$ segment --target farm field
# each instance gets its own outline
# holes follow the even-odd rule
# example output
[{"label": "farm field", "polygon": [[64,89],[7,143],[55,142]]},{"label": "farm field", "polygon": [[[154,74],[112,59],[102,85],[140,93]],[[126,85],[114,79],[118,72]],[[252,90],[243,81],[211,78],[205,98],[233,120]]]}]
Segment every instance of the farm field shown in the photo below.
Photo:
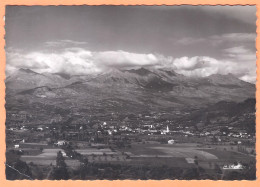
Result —
[{"label": "farm field", "polygon": [[[111,149],[104,149],[89,148],[85,149],[77,149],[76,151],[84,156],[86,156],[90,162],[121,162],[126,161],[126,156],[125,156],[118,152],[112,152]],[[61,149],[44,149],[41,154],[35,155],[22,155],[20,159],[28,163],[33,162],[34,164],[43,165],[48,165],[53,164],[51,165],[56,165],[56,161],[57,153],[60,151],[64,151]],[[65,161],[68,166],[73,167],[79,166],[79,161],[71,159],[67,157],[65,157]]]},{"label": "farm field", "polygon": [[215,149],[199,149],[205,151],[211,154],[215,155],[221,160],[245,160],[249,161],[250,160],[254,160],[255,158],[251,156],[250,156],[240,153],[232,151],[226,151]]},{"label": "farm field", "polygon": [[103,155],[104,153],[108,155],[115,155],[119,153],[114,152],[110,149],[106,148],[108,149],[101,149],[91,148],[87,148],[85,149],[76,149],[75,151],[85,156],[86,155],[93,155],[91,154],[98,155]]},{"label": "farm field", "polygon": [[146,165],[162,167],[166,166],[180,168],[191,168],[196,166],[193,164],[188,163],[186,159],[185,158],[177,157],[166,157],[162,158],[158,157],[134,157],[130,162],[131,165]]},{"label": "farm field", "polygon": [[152,162],[162,160],[168,160],[166,159],[173,160],[170,162],[174,162],[174,160],[182,159],[186,163],[191,159],[197,158],[200,162],[200,163],[204,162],[208,164],[208,162],[216,163],[220,163],[224,162],[232,163],[235,161],[243,161],[247,162],[252,161],[256,158],[244,154],[232,151],[226,151],[219,149],[215,149],[214,147],[210,148],[202,148],[196,144],[186,144],[176,144],[172,145],[164,144],[132,144],[131,148],[122,149],[121,151],[123,151],[131,156],[132,159],[137,160],[143,160],[143,162],[153,160]]},{"label": "farm field", "polygon": [[51,165],[49,164],[55,165],[56,163],[56,162],[57,153],[63,149],[43,149],[42,153],[37,155],[23,155],[21,156],[21,160],[26,162],[28,163],[32,162],[39,165]]},{"label": "farm field", "polygon": [[164,144],[135,144],[130,148],[124,149],[121,151],[129,152],[137,156],[143,156],[152,157],[150,156],[157,157],[168,157],[189,158],[193,158],[196,156],[200,159],[217,159],[219,158],[215,155],[204,150],[200,150],[197,146],[197,144],[176,144],[172,145]]},{"label": "farm field", "polygon": [[156,149],[161,151],[165,153],[174,157],[178,157],[191,158],[198,157],[198,159],[207,160],[211,160],[218,159],[218,157],[213,154],[210,153],[205,151],[196,149],[197,148],[187,147],[153,147],[153,149]]},{"label": "farm field", "polygon": [[[192,161],[196,156],[200,163],[208,165],[209,162],[216,163],[229,162],[254,160],[253,156],[248,159],[248,156],[237,152],[228,151],[224,151],[219,149],[209,148],[202,148],[194,144],[176,144],[172,145],[164,144],[132,144],[132,146],[114,151],[108,148],[100,149],[94,148],[76,149],[75,151],[81,154],[87,158],[89,162],[106,162],[127,164],[127,163],[135,165],[135,164],[139,165],[142,163],[156,165],[169,165],[179,167],[191,167],[195,163]],[[39,165],[56,165],[56,161],[57,153],[63,149],[56,148],[54,149],[43,149],[42,153],[35,155],[22,155],[20,159],[28,163],[32,162]],[[65,161],[68,166],[75,167],[79,166],[79,161],[75,160],[65,157]]]},{"label": "farm field", "polygon": [[134,155],[167,155],[167,154],[159,150],[154,149],[152,148],[159,145],[157,144],[132,144],[130,149],[130,147],[129,147],[121,149],[118,149],[123,152],[128,152]]}]

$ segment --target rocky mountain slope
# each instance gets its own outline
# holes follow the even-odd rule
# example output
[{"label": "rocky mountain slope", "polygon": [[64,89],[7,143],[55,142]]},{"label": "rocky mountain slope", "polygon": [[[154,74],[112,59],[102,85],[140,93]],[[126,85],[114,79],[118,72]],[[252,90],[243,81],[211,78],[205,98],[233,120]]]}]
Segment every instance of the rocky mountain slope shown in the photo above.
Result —
[{"label": "rocky mountain slope", "polygon": [[[157,69],[139,68],[141,69],[123,70],[112,70],[105,73],[93,75],[82,75],[74,76],[63,74],[37,73],[27,69],[21,69],[6,78],[6,108],[12,110],[16,109],[30,113],[34,113],[37,109],[29,107],[36,105],[40,108],[57,108],[57,110],[75,111],[82,110],[88,114],[121,112],[122,113],[137,113],[151,111],[156,112],[204,108],[221,101],[230,102],[242,102],[248,98],[255,98],[255,85],[243,81],[230,74],[228,75],[214,75],[203,78],[191,78],[178,74],[172,70],[164,69]],[[50,111],[40,111],[47,113]],[[55,109],[52,114],[55,115]]]}]

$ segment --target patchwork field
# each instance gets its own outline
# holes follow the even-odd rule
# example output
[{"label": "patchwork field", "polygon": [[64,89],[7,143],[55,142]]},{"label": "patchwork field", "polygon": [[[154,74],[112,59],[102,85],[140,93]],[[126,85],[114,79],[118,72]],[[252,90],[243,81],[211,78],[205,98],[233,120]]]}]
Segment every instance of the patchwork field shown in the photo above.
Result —
[{"label": "patchwork field", "polygon": [[213,154],[210,153],[205,151],[196,149],[197,148],[187,147],[154,147],[151,149],[156,149],[161,151],[173,157],[178,157],[191,158],[198,157],[198,159],[206,160],[213,159],[218,159],[218,157]]},{"label": "patchwork field", "polygon": [[[200,165],[205,165],[205,168],[211,167],[211,163],[217,163],[221,164],[226,163],[231,163],[235,161],[249,161],[255,159],[251,156],[249,159],[247,155],[236,152],[228,151],[224,151],[219,149],[209,148],[202,148],[194,144],[176,144],[172,145],[164,144],[132,144],[132,146],[130,147],[114,151],[108,148],[102,149],[92,148],[78,149],[74,150],[81,154],[87,158],[89,162],[106,162],[136,165],[148,164],[155,165],[169,165],[177,167],[193,167],[195,158],[199,160]],[[44,149],[43,152],[37,155],[22,155],[20,159],[28,163],[32,162],[38,165],[56,165],[56,157],[58,152],[63,150],[58,148],[56,149]],[[67,157],[66,156],[65,161],[68,166],[75,168],[79,166],[80,164],[78,160],[74,160]]]},{"label": "patchwork field", "polygon": [[55,165],[56,163],[56,162],[57,153],[63,149],[44,149],[41,154],[35,155],[22,155],[20,159],[28,163],[33,162],[34,164],[43,165],[51,165],[49,164]]},{"label": "patchwork field", "polygon": [[[74,151],[76,151],[84,156],[86,156],[90,162],[120,162],[127,161],[126,156],[121,154],[120,152],[114,152],[110,150],[112,149],[104,149],[89,148],[85,149],[78,149]],[[35,155],[22,155],[20,159],[28,163],[33,162],[34,164],[41,165],[48,165],[53,164],[51,165],[56,165],[56,161],[57,153],[60,151],[64,151],[61,149],[44,149],[41,154]],[[65,157],[65,161],[68,166],[73,167],[79,166],[79,161],[71,159],[67,157]]]},{"label": "patchwork field", "polygon": [[130,160],[131,165],[136,165],[159,166],[163,167],[166,166],[172,167],[189,168],[193,167],[196,165],[188,163],[186,159],[185,158],[177,157],[163,157],[165,158],[157,157],[135,157]]},{"label": "patchwork field", "polygon": [[[211,160],[211,161],[218,160],[227,160],[225,159],[232,160],[241,160],[248,159],[248,155],[243,154],[238,152],[225,150],[225,151],[218,149],[213,148],[215,147],[209,148],[202,148],[196,144],[191,144],[186,143],[188,144],[176,144],[172,145],[164,144],[135,144],[130,148],[123,149],[120,151],[123,151],[128,152],[132,154],[131,156],[138,157],[150,157],[165,158],[169,157],[180,158],[193,158],[197,157],[200,161],[206,160],[204,161]],[[254,157],[250,157],[250,159],[254,159]]]},{"label": "patchwork field", "polygon": [[226,151],[215,149],[200,149],[202,150],[215,155],[221,160],[238,160],[242,161],[247,160],[245,161],[255,160],[255,157],[250,156],[242,153],[231,151]]},{"label": "patchwork field", "polygon": [[76,149],[75,151],[85,156],[86,155],[93,155],[91,154],[97,155],[101,155],[105,154],[110,155],[116,155],[117,153],[110,150],[112,149],[101,149],[91,148],[87,148],[85,149]]}]

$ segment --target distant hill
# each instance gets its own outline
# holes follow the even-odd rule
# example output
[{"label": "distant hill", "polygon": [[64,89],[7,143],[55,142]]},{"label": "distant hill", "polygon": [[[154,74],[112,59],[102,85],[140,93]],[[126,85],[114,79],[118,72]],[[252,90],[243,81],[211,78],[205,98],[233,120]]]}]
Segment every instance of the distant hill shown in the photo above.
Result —
[{"label": "distant hill", "polygon": [[190,115],[182,118],[179,120],[184,124],[190,124],[193,126],[197,124],[203,125],[199,127],[201,128],[210,127],[214,130],[214,127],[219,126],[239,127],[240,129],[244,129],[248,132],[253,133],[255,133],[255,123],[256,101],[254,98],[250,98],[238,103],[230,101],[229,102],[225,101],[221,101],[215,104],[210,105],[202,109],[193,111]]},{"label": "distant hill", "polygon": [[43,74],[37,73],[29,69],[23,69],[21,68],[12,74],[8,77],[7,77],[5,81],[7,90],[15,90],[19,91],[29,89],[36,88],[34,87],[47,86],[56,87],[65,85],[66,80],[65,82],[64,78],[54,74]]}]

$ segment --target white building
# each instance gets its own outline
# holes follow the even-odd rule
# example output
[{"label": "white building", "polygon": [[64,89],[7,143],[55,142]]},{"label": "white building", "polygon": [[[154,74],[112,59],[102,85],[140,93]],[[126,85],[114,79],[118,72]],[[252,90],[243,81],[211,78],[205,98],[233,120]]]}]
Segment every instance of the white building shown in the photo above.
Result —
[{"label": "white building", "polygon": [[61,152],[63,157],[67,157],[66,153],[63,151]]},{"label": "white building", "polygon": [[225,165],[224,164],[223,169],[227,169],[236,170],[243,169],[243,165],[240,163],[239,162],[236,166],[235,164],[229,165]]},{"label": "white building", "polygon": [[164,130],[160,133],[162,134],[166,134],[170,132],[168,125],[167,126],[166,130]]},{"label": "white building", "polygon": [[56,145],[61,146],[66,144],[66,141],[65,140],[61,140],[57,142]]},{"label": "white building", "polygon": [[168,144],[174,144],[175,142],[175,140],[171,139],[173,140],[168,140]]}]

